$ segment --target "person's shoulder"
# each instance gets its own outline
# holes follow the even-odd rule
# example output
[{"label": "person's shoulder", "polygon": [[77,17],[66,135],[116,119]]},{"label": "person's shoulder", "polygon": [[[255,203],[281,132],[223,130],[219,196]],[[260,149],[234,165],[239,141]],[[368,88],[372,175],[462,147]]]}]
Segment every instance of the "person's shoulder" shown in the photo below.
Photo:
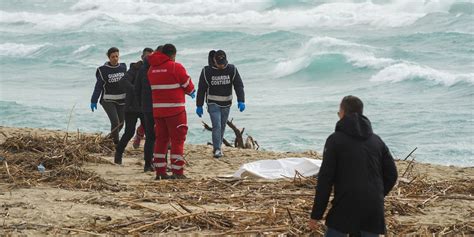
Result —
[{"label": "person's shoulder", "polygon": [[143,61],[137,61],[139,62],[131,63],[130,64],[130,69],[137,70],[138,70],[142,67],[143,63]]},{"label": "person's shoulder", "polygon": [[347,136],[347,135],[340,131],[335,131],[330,135],[329,135],[326,141],[327,143],[340,144],[345,143],[343,142],[347,140],[345,139]]},{"label": "person's shoulder", "polygon": [[119,63],[119,68],[126,69],[127,69],[127,65],[124,63]]},{"label": "person's shoulder", "polygon": [[104,64],[97,67],[97,70],[103,69],[108,67],[108,63],[107,62],[105,63]]},{"label": "person's shoulder", "polygon": [[179,62],[174,62],[174,64],[177,68],[178,67],[184,68],[183,64]]},{"label": "person's shoulder", "polygon": [[339,136],[341,135],[337,133],[339,132],[334,132],[332,133],[327,137],[326,142],[331,142],[335,141],[335,139]]},{"label": "person's shoulder", "polygon": [[372,135],[372,139],[380,145],[383,146],[385,146],[385,143],[382,138],[378,135],[374,133]]},{"label": "person's shoulder", "polygon": [[176,70],[183,70],[185,69],[183,65],[184,64],[182,64],[179,62],[178,62],[169,61],[164,64],[168,64],[166,65],[170,66]]}]

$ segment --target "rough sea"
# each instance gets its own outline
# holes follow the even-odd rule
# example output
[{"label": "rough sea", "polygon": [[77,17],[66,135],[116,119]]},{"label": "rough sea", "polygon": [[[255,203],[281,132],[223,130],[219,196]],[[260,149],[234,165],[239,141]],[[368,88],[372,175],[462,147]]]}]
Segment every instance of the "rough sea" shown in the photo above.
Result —
[{"label": "rough sea", "polygon": [[[110,124],[101,106],[97,112],[90,112],[89,105],[95,81],[95,69],[107,60],[105,53],[109,47],[115,46],[120,49],[121,62],[130,63],[138,60],[142,49],[166,43],[174,43],[178,50],[177,61],[183,63],[196,84],[202,67],[207,63],[207,52],[212,49],[224,49],[230,62],[237,66],[245,84],[247,110],[241,114],[234,103],[230,116],[239,127],[245,127],[247,133],[253,136],[265,150],[291,151],[322,150],[327,136],[334,131],[339,103],[344,95],[356,95],[365,102],[365,114],[372,122],[374,131],[382,137],[396,157],[403,158],[414,148],[419,147],[415,154],[418,161],[447,165],[474,166],[474,0],[335,0],[256,0],[252,1],[234,0],[164,0],[160,1],[136,0],[2,0],[0,4],[0,126],[7,126],[58,129],[76,131],[108,133]],[[195,101],[188,99],[187,106],[189,125],[188,143],[204,144],[211,140],[211,133],[202,130],[201,121],[195,114]],[[228,129],[226,137],[233,139],[233,133]],[[203,120],[210,123],[209,116],[205,113]]]}]

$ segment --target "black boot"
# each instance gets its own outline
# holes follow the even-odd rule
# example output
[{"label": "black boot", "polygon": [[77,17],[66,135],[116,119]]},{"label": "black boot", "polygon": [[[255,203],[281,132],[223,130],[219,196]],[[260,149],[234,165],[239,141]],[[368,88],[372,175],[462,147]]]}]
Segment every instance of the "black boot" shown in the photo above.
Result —
[{"label": "black boot", "polygon": [[174,174],[170,177],[173,177],[170,179],[189,179],[183,174]]},{"label": "black boot", "polygon": [[173,179],[173,176],[171,176],[167,174],[157,174],[155,178],[155,180],[164,180]]},{"label": "black boot", "polygon": [[150,161],[145,161],[144,170],[144,172],[154,172],[154,169]]},{"label": "black boot", "polygon": [[122,165],[122,153],[117,151],[115,153],[114,159],[114,163],[120,165]]}]

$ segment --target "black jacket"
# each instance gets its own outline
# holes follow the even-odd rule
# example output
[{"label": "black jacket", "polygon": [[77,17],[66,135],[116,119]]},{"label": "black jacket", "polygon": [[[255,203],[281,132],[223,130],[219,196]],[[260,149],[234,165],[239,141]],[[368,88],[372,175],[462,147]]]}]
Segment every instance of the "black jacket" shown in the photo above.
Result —
[{"label": "black jacket", "polygon": [[120,87],[124,89],[126,93],[125,104],[125,112],[140,112],[142,111],[140,106],[136,98],[134,90],[134,86],[135,84],[138,80],[138,73],[143,64],[143,61],[139,61],[135,63],[131,63],[130,66],[129,70],[126,72],[124,76],[119,82]]},{"label": "black jacket", "polygon": [[334,185],[334,198],[331,202],[332,206],[326,217],[326,225],[344,233],[356,233],[363,231],[380,234],[384,234],[386,230],[384,216],[384,198],[394,186],[397,179],[397,172],[395,164],[389,150],[380,137],[373,133],[370,121],[364,115],[352,114],[346,116],[338,122],[334,133],[328,137],[324,149],[322,165],[319,172],[314,203],[311,215],[311,219],[322,219],[328,203],[332,188]]},{"label": "black jacket", "polygon": [[124,76],[127,70],[126,64],[120,63],[115,66],[110,65],[110,62],[106,62],[105,64],[97,68],[96,73],[96,82],[93,93],[91,99],[91,103],[97,103],[100,96],[100,102],[106,101],[107,102],[113,102],[121,105],[125,105],[125,90],[120,86],[119,82]]},{"label": "black jacket", "polygon": [[144,62],[140,69],[138,73],[137,80],[135,84],[135,90],[134,88],[136,98],[141,108],[144,113],[151,113],[153,112],[152,101],[152,93],[150,85],[147,77],[147,73],[150,66],[149,65],[147,59],[144,59]]}]

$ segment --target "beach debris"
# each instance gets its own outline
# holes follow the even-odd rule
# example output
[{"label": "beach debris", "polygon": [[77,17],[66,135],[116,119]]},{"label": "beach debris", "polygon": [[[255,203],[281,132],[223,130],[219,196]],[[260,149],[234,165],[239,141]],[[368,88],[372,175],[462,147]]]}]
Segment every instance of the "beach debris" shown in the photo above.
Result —
[{"label": "beach debris", "polygon": [[[72,135],[67,134],[63,137],[59,136],[42,137],[31,134],[11,136],[6,139],[4,143],[0,144],[0,155],[6,160],[2,161],[7,172],[0,172],[0,179],[9,180],[13,187],[32,187],[39,183],[52,183],[58,187],[65,188],[93,189],[98,190],[118,190],[116,185],[108,183],[95,173],[86,170],[81,167],[85,162],[102,163],[111,163],[93,154],[111,154],[114,148],[113,142],[109,139],[103,137],[99,134],[94,136],[86,135],[79,133]],[[31,172],[35,170],[39,172]]]},{"label": "beach debris", "polygon": [[37,167],[37,168],[40,173],[44,173],[45,172],[45,168],[41,162]]},{"label": "beach debris", "polygon": [[[224,138],[223,141],[224,145],[228,147],[232,147],[246,149],[252,149],[257,150],[261,147],[260,146],[256,140],[251,136],[247,134],[247,137],[244,143],[244,139],[243,135],[245,130],[245,128],[240,129],[233,123],[233,119],[227,121],[227,125],[232,129],[235,135],[234,143],[233,145],[228,141]],[[203,121],[202,122],[205,129],[205,130],[212,131],[212,127]]]},{"label": "beach debris", "polygon": [[[305,177],[297,172],[294,177],[276,181],[252,179],[218,178],[157,182],[152,182],[129,187],[134,192],[130,192],[125,196],[121,196],[121,201],[131,206],[143,209],[143,215],[131,218],[115,219],[109,223],[101,223],[88,227],[88,231],[104,234],[133,235],[148,235],[156,233],[194,233],[205,231],[221,235],[252,235],[259,236],[272,235],[297,236],[314,234],[323,236],[325,229],[324,225],[315,230],[309,230],[307,224],[314,198],[315,187],[317,180],[312,177]],[[466,180],[440,181],[436,182],[424,179],[413,179],[419,175],[411,172],[409,178],[414,180],[410,183],[400,183],[386,199],[386,213],[388,229],[387,236],[414,235],[423,236],[443,233],[464,235],[468,236],[474,234],[474,227],[467,220],[453,225],[443,226],[435,223],[429,224],[406,221],[401,223],[395,220],[395,215],[410,216],[423,215],[424,209],[434,204],[435,196],[439,199],[457,198],[452,193],[466,197],[472,190],[472,185],[467,184]],[[156,209],[151,207],[161,205],[170,205],[172,209]]]},{"label": "beach debris", "polygon": [[[21,229],[40,229],[47,233],[65,234],[78,233],[93,235],[151,235],[163,233],[177,235],[198,233],[202,231],[216,235],[237,235],[260,236],[274,235],[289,236],[323,235],[325,230],[323,224],[316,230],[308,230],[308,222],[313,203],[317,179],[313,177],[305,177],[297,171],[292,178],[288,177],[275,181],[271,180],[224,178],[214,178],[175,180],[122,185],[110,184],[95,173],[84,169],[81,165],[90,162],[98,162],[111,163],[90,154],[95,152],[108,154],[108,149],[113,149],[113,143],[100,136],[85,136],[80,134],[65,141],[60,137],[38,137],[27,135],[12,137],[0,146],[0,157],[4,157],[4,164],[10,163],[11,170],[0,167],[0,181],[12,184],[11,188],[33,187],[39,183],[65,189],[104,190],[104,192],[94,192],[94,197],[76,201],[84,204],[131,208],[143,211],[138,215],[119,217],[114,216],[95,218],[94,222],[86,223],[82,222],[65,226],[42,225],[25,222],[1,226],[6,234]],[[418,236],[449,235],[470,236],[474,235],[474,227],[470,216],[453,224],[443,224],[418,221],[425,212],[442,200],[473,201],[474,185],[469,177],[438,181],[428,179],[426,175],[417,171],[417,163],[399,161],[399,174],[405,174],[390,194],[386,197],[385,207],[388,236]],[[40,162],[48,169],[48,174],[42,175],[35,171]],[[399,216],[410,217],[400,221]]]}]

